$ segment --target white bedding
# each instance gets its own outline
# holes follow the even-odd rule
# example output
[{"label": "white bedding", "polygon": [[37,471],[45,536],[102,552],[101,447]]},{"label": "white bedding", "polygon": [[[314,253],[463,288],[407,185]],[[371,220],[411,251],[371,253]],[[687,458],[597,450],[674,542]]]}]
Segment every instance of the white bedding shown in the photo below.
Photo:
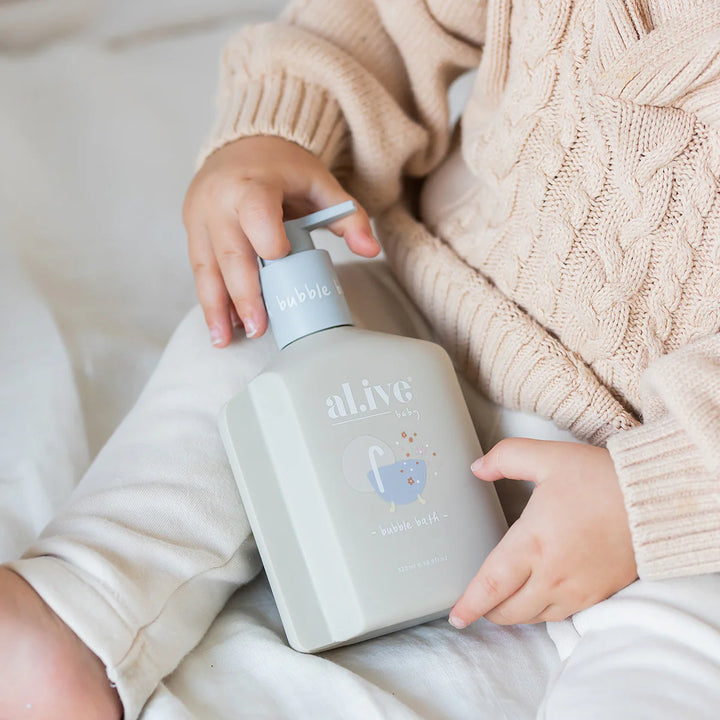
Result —
[{"label": "white bedding", "polygon": [[[217,60],[222,42],[241,21],[243,7],[251,20],[274,12],[279,2],[210,2],[195,16],[187,10],[204,4],[153,0],[153,12],[143,14],[139,1],[123,16],[120,2],[102,4],[61,43],[0,55],[0,555],[0,561],[15,556],[58,507],[132,403],[155,364],[171,331],[194,301],[179,210],[197,151],[212,120]],[[288,649],[266,579],[262,576],[236,593],[202,642],[154,694],[142,720],[235,720],[239,718],[509,718],[532,718],[548,677],[560,660],[542,625],[501,628],[483,621],[461,633],[440,621],[313,657]],[[25,27],[29,39],[46,38],[48,28]],[[336,241],[325,238],[338,259],[349,257]]]}]

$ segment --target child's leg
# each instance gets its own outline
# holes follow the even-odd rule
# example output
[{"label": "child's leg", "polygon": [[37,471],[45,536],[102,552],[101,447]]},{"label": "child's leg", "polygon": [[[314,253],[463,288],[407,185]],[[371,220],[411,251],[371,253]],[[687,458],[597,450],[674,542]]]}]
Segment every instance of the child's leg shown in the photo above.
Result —
[{"label": "child's leg", "polygon": [[[607,720],[675,720],[680,717],[695,720],[715,720],[720,709],[720,573],[653,582],[637,581],[601,603],[575,614],[563,628],[576,631],[575,645],[551,682],[537,716],[538,720]],[[552,636],[555,623],[548,623],[548,629]]]},{"label": "child's leg", "polygon": [[[222,404],[259,373],[276,350],[272,337],[237,342],[220,351],[210,346],[199,307],[179,326],[139,401],[105,446],[67,504],[20,561],[9,564],[48,604],[39,606],[39,614],[49,613],[58,634],[33,635],[40,656],[57,640],[63,647],[54,656],[82,672],[96,660],[75,652],[74,637],[52,613],[56,614],[104,664],[121,697],[126,720],[133,720],[157,684],[201,638],[234,589],[252,578],[262,566],[217,430],[217,416]],[[426,337],[429,333],[423,319],[396,285],[383,263],[342,267],[341,279],[358,324],[382,331]],[[6,571],[0,577],[0,591],[7,601],[0,608],[0,629],[21,626],[13,596],[28,589]],[[12,662],[9,646],[0,641],[0,668]],[[0,674],[0,696],[8,700],[17,695]],[[71,688],[59,686],[57,691],[66,697]],[[100,712],[92,717],[107,718]]]},{"label": "child's leg", "polygon": [[275,350],[272,337],[237,343],[221,352],[211,346],[198,308],[181,323],[138,402],[102,450],[65,507],[19,561],[10,564],[100,659],[120,692],[127,720],[134,718],[160,679],[196,644],[234,589],[255,575],[262,566],[217,431],[216,419],[222,404],[260,370]]}]

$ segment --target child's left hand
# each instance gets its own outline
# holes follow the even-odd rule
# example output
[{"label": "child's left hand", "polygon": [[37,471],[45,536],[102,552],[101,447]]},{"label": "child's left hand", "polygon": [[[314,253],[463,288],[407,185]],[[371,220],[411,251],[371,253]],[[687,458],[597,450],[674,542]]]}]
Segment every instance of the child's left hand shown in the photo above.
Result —
[{"label": "child's left hand", "polygon": [[536,485],[523,513],[489,555],[450,613],[456,627],[464,627],[482,616],[500,625],[561,620],[608,597],[637,579],[637,569],[626,510],[611,455],[605,449],[576,443],[511,438],[500,441],[471,469],[480,480],[493,481],[503,478],[533,481]]}]

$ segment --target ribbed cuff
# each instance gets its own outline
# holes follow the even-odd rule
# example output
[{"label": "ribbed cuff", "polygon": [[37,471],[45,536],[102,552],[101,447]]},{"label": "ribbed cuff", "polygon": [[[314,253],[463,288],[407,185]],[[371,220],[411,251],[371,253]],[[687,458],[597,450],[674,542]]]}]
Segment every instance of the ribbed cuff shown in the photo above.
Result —
[{"label": "ribbed cuff", "polygon": [[208,142],[200,154],[197,164],[198,169],[210,154],[224,145],[242,137],[257,135],[277,136],[293,142],[308,150],[330,168],[348,141],[348,130],[338,102],[322,87],[283,73],[279,73],[233,84],[221,99],[221,111],[218,123]]},{"label": "ribbed cuff", "polygon": [[72,568],[61,559],[48,556],[23,558],[5,565],[25,579],[51,608],[80,639],[105,665],[108,678],[116,688],[123,706],[125,720],[136,720],[150,696],[162,679],[162,675],[144,643],[136,641],[136,637],[102,593],[93,587],[93,579],[77,568]]},{"label": "ribbed cuff", "polygon": [[661,419],[614,435],[608,439],[607,447],[614,461],[627,509],[639,575],[644,580],[657,580],[672,577],[720,571],[720,480],[710,474],[702,462],[698,450],[679,423],[668,415]]}]

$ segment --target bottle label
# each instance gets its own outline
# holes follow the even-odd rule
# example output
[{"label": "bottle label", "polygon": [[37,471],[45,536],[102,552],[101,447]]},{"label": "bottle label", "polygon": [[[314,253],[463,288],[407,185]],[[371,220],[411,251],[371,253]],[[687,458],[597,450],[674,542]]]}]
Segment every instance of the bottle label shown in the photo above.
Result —
[{"label": "bottle label", "polygon": [[[347,530],[352,527],[353,536],[366,538],[357,544],[357,553],[365,558],[372,557],[390,572],[405,576],[449,561],[453,555],[447,539],[456,535],[454,503],[458,502],[455,489],[463,482],[454,476],[449,482],[442,482],[447,469],[457,465],[457,457],[445,457],[445,447],[457,447],[454,442],[448,443],[448,426],[437,418],[446,411],[444,382],[417,372],[417,378],[403,372],[400,366],[392,375],[376,374],[368,367],[362,375],[351,377],[335,375],[316,401],[316,411],[322,411],[327,428],[323,445],[333,454],[339,450],[342,477],[333,474],[329,480],[343,497],[342,504]],[[348,489],[344,491],[335,484],[338,480]]]},{"label": "bottle label", "polygon": [[413,398],[412,377],[379,384],[373,384],[365,377],[360,382],[360,387],[353,388],[351,382],[343,382],[338,392],[327,396],[325,402],[327,409],[327,414],[333,425],[337,425],[358,420],[394,413],[399,417],[414,417],[420,420],[420,411],[409,406]]},{"label": "bottle label", "polygon": [[[389,512],[394,512],[398,506],[416,503],[421,506],[427,504],[423,494],[428,482],[438,476],[438,463],[437,450],[419,436],[417,432],[398,431],[396,438],[388,438],[388,442],[376,436],[364,434],[356,437],[349,442],[344,451],[342,460],[344,476],[350,487],[359,492],[374,493],[387,504]],[[408,527],[402,524],[381,533],[385,535],[431,525],[441,521],[435,512],[420,516]]]}]

